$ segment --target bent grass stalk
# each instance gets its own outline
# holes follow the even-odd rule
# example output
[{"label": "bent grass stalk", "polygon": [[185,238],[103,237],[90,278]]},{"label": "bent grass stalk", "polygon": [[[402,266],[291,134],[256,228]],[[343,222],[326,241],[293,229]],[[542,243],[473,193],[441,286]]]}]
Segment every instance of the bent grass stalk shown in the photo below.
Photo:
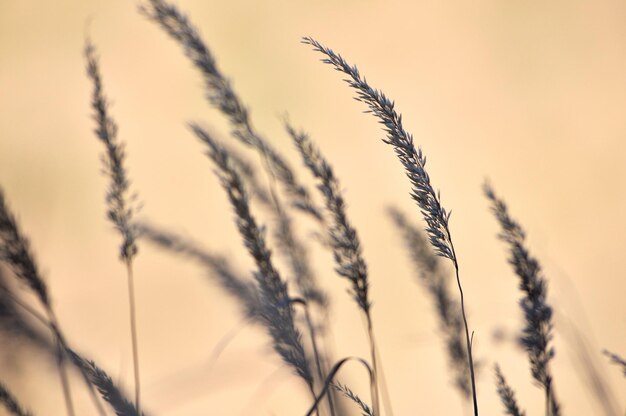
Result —
[{"label": "bent grass stalk", "polygon": [[[368,373],[370,384],[370,393],[373,399],[376,392],[376,383],[374,379],[373,368],[369,365],[367,361],[359,357],[345,357],[337,362],[331,369],[323,385],[322,389],[305,416],[311,416],[316,411],[324,397],[334,385],[333,380],[341,368],[347,363],[351,361],[357,361],[365,367]],[[374,411],[372,413],[376,416],[380,415]]]}]

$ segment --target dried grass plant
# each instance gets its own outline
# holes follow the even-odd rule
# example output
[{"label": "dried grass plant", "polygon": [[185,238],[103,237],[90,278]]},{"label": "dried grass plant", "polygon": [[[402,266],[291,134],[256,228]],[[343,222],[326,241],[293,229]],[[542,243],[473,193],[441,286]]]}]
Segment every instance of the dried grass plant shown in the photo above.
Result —
[{"label": "dried grass plant", "polygon": [[95,134],[105,147],[105,152],[102,158],[104,173],[110,180],[109,188],[106,195],[107,210],[107,216],[122,238],[119,255],[126,268],[129,304],[129,314],[134,375],[135,393],[135,406],[140,414],[141,410],[140,402],[141,393],[136,312],[135,287],[133,268],[133,260],[138,251],[136,240],[137,229],[132,221],[137,209],[136,194],[131,194],[130,181],[125,163],[126,154],[124,145],[117,137],[118,128],[109,111],[109,104],[103,89],[103,83],[95,48],[88,39],[85,49],[85,56],[87,63],[87,73],[93,84],[92,105],[96,125]]},{"label": "dried grass plant", "polygon": [[[188,123],[185,135],[199,138],[230,204],[242,244],[254,265],[252,270],[244,270],[220,245],[220,239],[205,245],[179,233],[171,232],[151,221],[137,219],[138,204],[129,179],[124,142],[118,136],[118,127],[112,116],[95,47],[88,39],[84,50],[96,138],[104,146],[103,165],[108,184],[105,201],[107,217],[121,239],[118,255],[126,268],[134,382],[134,398],[130,401],[117,381],[98,364],[71,346],[58,320],[48,288],[25,233],[10,208],[4,193],[0,190],[0,332],[21,343],[33,346],[56,364],[67,415],[77,415],[72,396],[71,375],[81,375],[99,415],[137,416],[146,414],[141,392],[137,320],[133,267],[140,239],[178,257],[181,262],[194,262],[238,307],[245,321],[265,330],[271,348],[311,397],[300,399],[308,415],[349,416],[346,404],[366,416],[393,416],[374,333],[374,311],[367,262],[356,225],[347,216],[345,195],[332,166],[311,138],[284,119],[286,133],[315,181],[319,194],[310,191],[298,177],[299,173],[283,150],[254,127],[248,108],[236,92],[229,78],[222,73],[210,48],[190,19],[174,4],[164,0],[143,0],[139,12],[177,43],[202,78],[202,91],[211,107],[217,110],[228,120],[233,146],[197,122]],[[449,376],[467,408],[476,416],[480,411],[476,381],[480,374],[473,358],[473,336],[467,315],[458,257],[453,242],[449,210],[445,208],[426,168],[426,157],[405,127],[392,99],[369,84],[356,67],[310,36],[301,40],[322,55],[322,61],[342,73],[356,97],[379,122],[409,182],[409,193],[419,212],[409,214],[392,207],[388,212],[414,267],[415,278],[431,300],[448,366]],[[531,378],[544,392],[546,416],[559,416],[564,413],[557,399],[552,361],[555,356],[553,310],[548,297],[548,280],[538,261],[529,250],[523,228],[509,213],[508,207],[488,184],[483,189],[501,230],[499,237],[507,245],[508,259],[519,282],[523,319],[519,342],[526,352]],[[324,273],[313,259],[315,244],[332,253],[336,273],[348,282],[352,298],[365,321],[369,353],[368,359],[354,356],[333,357],[330,336],[332,296],[317,277]],[[495,389],[507,415],[524,416],[528,403],[520,403],[499,366],[495,364]],[[338,371],[347,371],[344,364],[356,362],[366,368],[370,397],[360,396],[350,385],[338,381]],[[12,384],[0,376],[0,405],[11,415],[31,415],[17,398],[32,405]],[[626,374],[626,360],[605,350],[606,357]],[[236,146],[254,152],[260,161],[252,162]],[[302,232],[306,224],[308,232],[323,238],[306,238]],[[609,397],[604,388],[596,388],[598,397]],[[594,368],[591,379],[599,380],[600,373]],[[438,409],[419,409],[423,413],[438,413]],[[401,395],[401,400],[413,400],[412,395]],[[413,318],[398,317],[398,322],[407,322]],[[456,283],[458,296],[449,288]],[[615,407],[604,406],[607,415]],[[50,409],[49,414],[59,414],[59,409]],[[264,414],[259,405],[255,414]]]}]

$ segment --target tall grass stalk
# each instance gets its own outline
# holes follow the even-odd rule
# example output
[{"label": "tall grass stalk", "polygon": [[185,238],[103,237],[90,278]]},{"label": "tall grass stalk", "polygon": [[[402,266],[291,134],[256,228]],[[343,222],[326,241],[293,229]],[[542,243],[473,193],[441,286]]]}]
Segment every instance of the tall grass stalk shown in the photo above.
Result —
[{"label": "tall grass stalk", "polygon": [[463,339],[464,326],[460,316],[460,305],[452,296],[448,287],[449,274],[440,260],[433,252],[424,233],[415,225],[410,222],[404,213],[396,208],[389,208],[389,214],[402,235],[404,243],[419,276],[420,283],[424,285],[433,301],[437,318],[439,322],[439,329],[445,344],[450,369],[454,374],[454,383],[463,399],[469,399],[471,395],[468,362]]},{"label": "tall grass stalk", "polygon": [[305,164],[319,182],[318,187],[325,199],[327,211],[331,218],[327,229],[337,267],[336,270],[339,275],[349,280],[352,284],[352,294],[357,304],[365,315],[373,372],[374,385],[375,389],[372,399],[372,406],[375,414],[380,414],[379,406],[377,352],[372,323],[371,304],[368,294],[369,284],[367,266],[361,252],[360,242],[356,231],[348,221],[345,210],[345,205],[339,184],[330,165],[321,154],[306,134],[296,131],[291,125],[287,124],[287,130],[299,151]]},{"label": "tall grass stalk", "polygon": [[491,209],[499,223],[501,227],[499,238],[508,244],[510,253],[509,260],[519,278],[519,287],[523,294],[520,305],[525,317],[525,326],[520,340],[528,354],[532,376],[537,383],[543,388],[545,395],[546,416],[560,416],[560,406],[556,398],[553,386],[553,378],[549,364],[556,352],[551,344],[553,327],[552,320],[552,308],[547,301],[547,283],[537,259],[530,254],[526,246],[524,229],[509,215],[508,209],[504,201],[497,196],[489,183],[484,184],[484,193],[491,204]]},{"label": "tall grass stalk", "polygon": [[319,221],[321,217],[319,210],[311,200],[308,190],[298,182],[293,170],[286,159],[253,127],[248,110],[234,90],[229,79],[224,76],[218,67],[215,58],[197,30],[186,16],[175,5],[162,0],[148,0],[140,6],[140,10],[146,17],[160,25],[162,29],[182,47],[185,53],[201,74],[205,85],[206,96],[211,106],[222,112],[230,122],[232,129],[232,134],[244,144],[257,150],[269,165],[291,199],[294,206]]},{"label": "tall grass stalk", "polygon": [[[305,299],[291,299],[292,304],[301,304],[304,310],[306,323],[314,356],[317,374],[320,383],[322,383],[325,377],[324,365],[325,359],[323,358],[317,343],[317,332],[315,328],[315,324],[312,317],[309,305]],[[335,408],[332,396],[332,394],[328,394],[328,403],[330,414],[334,416],[335,414]]]},{"label": "tall grass stalk", "polygon": [[[290,217],[282,207],[274,188],[274,182],[279,181],[291,198],[293,206],[321,222],[322,218],[318,208],[313,203],[306,188],[298,183],[294,172],[287,161],[253,126],[249,116],[249,111],[235,92],[229,80],[221,73],[211,52],[197,30],[183,13],[174,5],[162,0],[149,0],[140,7],[141,12],[150,19],[159,24],[161,28],[182,46],[186,54],[200,72],[204,80],[206,96],[211,106],[215,107],[225,115],[231,124],[233,136],[246,145],[256,150],[262,159],[270,179],[270,199],[263,202],[271,202],[271,208],[275,215],[277,224],[276,234],[283,250],[287,255],[297,283],[301,290],[302,296],[319,304],[325,303],[325,297],[316,284],[307,260],[305,247],[295,236],[292,229]],[[320,362],[319,351],[315,346],[316,340],[312,339],[316,356],[316,362]]]},{"label": "tall grass stalk", "polygon": [[133,403],[129,401],[112,380],[110,376],[93,361],[86,359],[74,351],[68,348],[68,354],[74,364],[79,368],[86,373],[92,384],[96,386],[101,395],[104,399],[114,409],[116,416],[138,416],[143,415]]},{"label": "tall grass stalk", "polygon": [[136,210],[135,201],[137,195],[130,195],[130,182],[125,164],[125,146],[117,137],[117,126],[109,113],[109,103],[104,93],[102,80],[95,48],[88,39],[84,51],[87,64],[87,74],[93,85],[92,101],[93,117],[96,123],[95,134],[105,147],[105,152],[102,159],[105,175],[109,177],[110,182],[106,197],[108,208],[107,216],[122,237],[122,242],[120,248],[120,257],[126,268],[129,304],[129,315],[131,338],[135,395],[135,406],[140,414],[141,393],[135,296],[133,266],[133,258],[137,254],[136,235],[137,231],[133,223],[133,217]]},{"label": "tall grass stalk", "polygon": [[[296,238],[292,228],[292,221],[289,215],[284,209],[273,187],[275,181],[281,182],[292,200],[295,207],[321,222],[321,215],[318,208],[313,203],[306,188],[298,183],[294,172],[286,159],[255,129],[250,119],[248,110],[234,90],[230,82],[222,73],[218,67],[214,57],[197,30],[183,13],[174,5],[162,0],[149,0],[139,8],[144,15],[155,22],[183,47],[184,51],[202,75],[205,85],[206,96],[210,104],[222,112],[230,122],[233,136],[259,153],[270,177],[269,199],[265,193],[255,191],[256,181],[252,181],[252,191],[261,196],[260,200],[269,205],[275,216],[277,225],[275,234],[288,258],[295,279],[305,299],[321,304],[325,303],[325,297],[315,282],[312,270],[308,264],[307,254],[304,245]],[[242,164],[238,158],[233,157],[233,164],[240,165],[242,174],[248,176],[249,168]]]},{"label": "tall grass stalk", "polygon": [[[162,0],[148,0],[140,7],[140,11],[151,20],[160,25],[162,29],[180,45],[203,77],[206,96],[209,103],[223,113],[230,122],[232,135],[244,144],[256,150],[262,159],[270,179],[269,199],[260,198],[262,202],[270,202],[277,221],[276,234],[283,250],[287,255],[297,283],[301,290],[302,296],[321,304],[326,300],[316,284],[307,260],[305,247],[295,236],[292,229],[290,217],[282,207],[274,188],[274,182],[279,181],[291,198],[293,206],[320,222],[322,218],[319,209],[314,205],[306,188],[298,182],[294,172],[288,162],[255,128],[250,120],[249,111],[232,87],[231,83],[222,73],[218,67],[214,57],[197,30],[190,21],[175,5]],[[246,169],[242,169],[242,174],[246,175]],[[234,164],[238,162],[237,158],[233,158]],[[320,360],[316,355],[316,362]],[[257,183],[252,181],[253,186]]]},{"label": "tall grass stalk", "polygon": [[128,296],[129,300],[129,314],[133,362],[133,371],[135,383],[135,404],[138,412],[140,412],[140,385],[139,355],[138,348],[137,323],[136,314],[136,308],[135,293],[133,268],[131,259],[125,259],[125,263],[127,272]]},{"label": "tall grass stalk", "polygon": [[196,124],[191,124],[190,127],[195,134],[208,148],[208,155],[216,166],[216,172],[236,214],[236,223],[245,245],[257,266],[255,277],[261,291],[261,315],[272,339],[274,349],[285,362],[305,381],[313,396],[315,396],[314,385],[309,363],[302,345],[300,332],[295,327],[293,306],[287,290],[287,286],[274,266],[269,248],[266,243],[263,229],[259,227],[250,210],[247,193],[240,176],[230,161],[229,155],[206,131]]},{"label": "tall grass stalk", "polygon": [[[260,201],[272,212],[275,222],[275,237],[278,244],[278,248],[285,256],[296,284],[303,298],[303,306],[305,314],[305,319],[309,332],[317,373],[320,383],[325,379],[323,363],[327,360],[321,356],[317,338],[316,323],[312,316],[310,308],[315,304],[326,312],[328,308],[328,298],[318,285],[313,269],[310,264],[308,250],[305,244],[297,237],[293,225],[293,219],[287,210],[283,207],[275,189],[277,178],[274,165],[271,160],[271,149],[268,148],[267,143],[262,140],[259,148],[269,179],[269,192],[264,194],[263,189],[254,189],[261,186],[254,178],[249,165],[245,165],[241,159],[233,158],[235,165],[240,167],[246,177],[251,178],[250,183],[253,187],[253,193],[258,196]],[[328,405],[331,416],[335,416],[335,408],[332,394],[328,394]],[[319,222],[323,223],[322,217],[315,215]],[[325,331],[328,322],[322,322]],[[325,312],[324,317],[328,316]]]},{"label": "tall grass stalk", "polygon": [[356,66],[350,66],[342,57],[312,38],[306,36],[302,41],[324,55],[323,62],[329,64],[349,77],[345,80],[357,93],[357,100],[364,102],[383,126],[388,138],[383,141],[393,147],[397,156],[404,167],[412,186],[412,196],[420,209],[427,226],[426,231],[437,254],[452,261],[454,266],[457,283],[460,295],[461,309],[465,332],[466,344],[471,383],[474,415],[478,416],[478,407],[472,350],[472,344],[465,309],[464,295],[459,272],[459,266],[450,231],[448,224],[450,215],[441,205],[439,193],[435,191],[431,184],[429,176],[425,169],[426,159],[421,150],[415,147],[412,136],[404,129],[401,115],[394,109],[394,104],[382,91],[372,88],[360,74]]}]

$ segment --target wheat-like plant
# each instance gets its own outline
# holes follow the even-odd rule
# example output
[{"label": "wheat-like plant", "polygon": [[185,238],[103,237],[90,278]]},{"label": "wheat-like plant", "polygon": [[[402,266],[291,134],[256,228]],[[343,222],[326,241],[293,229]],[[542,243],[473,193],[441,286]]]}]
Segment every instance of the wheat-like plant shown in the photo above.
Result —
[{"label": "wheat-like plant", "polygon": [[351,292],[354,299],[366,318],[369,339],[375,389],[372,404],[374,413],[380,414],[378,399],[377,356],[377,350],[373,332],[373,322],[370,310],[371,304],[368,294],[369,282],[366,262],[362,256],[360,240],[356,231],[348,220],[345,209],[345,203],[341,193],[339,183],[330,165],[325,159],[306,134],[296,131],[288,122],[286,128],[300,153],[304,163],[318,181],[318,188],[323,196],[328,214],[331,218],[328,225],[328,236],[335,260],[337,274],[349,280],[352,286]]},{"label": "wheat-like plant", "polygon": [[484,193],[491,203],[491,208],[501,227],[500,238],[508,244],[510,252],[509,260],[520,280],[519,287],[524,296],[519,302],[525,317],[525,324],[520,341],[528,353],[532,375],[535,381],[544,388],[546,399],[546,416],[560,416],[560,407],[553,388],[553,378],[549,364],[556,352],[551,344],[552,336],[552,309],[547,300],[547,282],[541,270],[539,262],[529,252],[526,246],[524,229],[509,215],[506,204],[495,193],[491,186],[487,182],[484,186]]},{"label": "wheat-like plant", "polygon": [[290,196],[294,206],[318,220],[322,219],[318,208],[314,205],[306,188],[298,183],[293,170],[285,158],[253,127],[247,108],[235,92],[229,79],[225,77],[219,69],[213,55],[197,30],[190,21],[175,5],[162,0],[148,0],[139,7],[141,12],[150,19],[160,25],[162,29],[182,47],[186,55],[200,72],[204,80],[206,97],[210,104],[222,112],[228,119],[232,127],[232,134],[244,144],[257,150]]},{"label": "wheat-like plant", "polygon": [[460,317],[460,305],[452,296],[448,287],[449,276],[438,256],[434,254],[423,232],[415,225],[410,223],[406,215],[396,208],[389,208],[389,214],[402,235],[405,246],[413,262],[421,282],[425,287],[433,301],[437,318],[439,322],[439,327],[446,349],[449,366],[454,375],[454,383],[464,400],[471,397],[471,389],[467,357],[463,342],[463,323]]},{"label": "wheat-like plant", "polygon": [[120,258],[126,266],[128,290],[131,336],[132,347],[135,391],[135,404],[139,413],[141,408],[140,403],[141,392],[136,312],[135,287],[133,269],[133,259],[137,253],[136,232],[133,222],[133,218],[137,209],[136,202],[136,195],[130,194],[130,182],[125,164],[126,153],[124,144],[117,137],[118,127],[109,112],[109,104],[103,89],[103,83],[95,48],[88,39],[85,48],[85,58],[87,62],[87,73],[93,85],[92,103],[93,117],[96,123],[95,135],[105,145],[105,152],[102,160],[105,174],[110,180],[109,188],[106,195],[106,200],[108,208],[107,215],[121,236]]},{"label": "wheat-like plant", "polygon": [[349,388],[345,385],[337,382],[332,385],[335,390],[339,392],[356,404],[359,408],[362,413],[362,416],[374,416],[373,410],[356,394]]},{"label": "wheat-like plant", "polygon": [[314,145],[309,136],[301,132],[297,132],[291,125],[287,124],[287,129],[291,137],[300,153],[304,163],[319,182],[318,187],[325,200],[328,215],[332,217],[328,230],[329,239],[337,266],[338,274],[349,280],[352,285],[352,295],[359,307],[368,318],[368,325],[371,325],[370,309],[371,305],[368,294],[369,284],[367,266],[361,252],[361,245],[356,231],[347,218],[344,201],[339,183],[335,176],[332,168]]},{"label": "wheat-like plant", "polygon": [[87,374],[90,381],[98,390],[103,398],[114,410],[117,416],[139,416],[145,414],[139,412],[136,406],[125,397],[106,372],[97,366],[95,362],[84,358],[69,348],[67,351],[70,358],[75,365]]},{"label": "wheat-like plant", "polygon": [[[319,207],[308,189],[298,180],[297,172],[282,152],[254,127],[249,110],[220,69],[211,50],[189,18],[168,0],[142,0],[139,11],[177,42],[202,77],[204,93],[210,105],[228,119],[232,136],[258,154],[268,180],[262,180],[254,164],[195,122],[188,127],[203,144],[233,210],[236,225],[246,250],[254,262],[253,278],[236,268],[234,259],[182,235],[136,218],[138,203],[130,184],[124,142],[118,138],[118,126],[112,117],[95,46],[87,39],[84,51],[87,74],[92,85],[91,104],[97,140],[104,146],[103,164],[108,183],[106,202],[107,217],[121,238],[119,254],[127,275],[134,381],[134,400],[130,400],[103,368],[71,347],[60,326],[47,285],[28,241],[0,188],[0,331],[26,345],[33,346],[46,359],[55,358],[68,416],[75,414],[67,367],[82,375],[100,416],[106,414],[96,390],[117,416],[145,416],[141,393],[133,266],[141,239],[200,266],[225,294],[233,299],[244,314],[244,324],[252,323],[267,331],[277,356],[307,385],[313,401],[305,415],[339,416],[350,413],[332,398],[333,394],[343,395],[365,416],[393,416],[391,406],[381,410],[379,387],[385,399],[385,382],[374,336],[370,279],[357,229],[347,216],[345,199],[333,168],[308,135],[294,128],[286,118],[284,124],[304,163],[314,177],[325,205]],[[433,302],[453,381],[465,401],[471,396],[474,416],[479,412],[473,351],[458,260],[450,228],[450,211],[445,209],[426,169],[426,157],[405,128],[393,101],[384,92],[371,86],[358,70],[340,55],[309,36],[301,40],[323,55],[322,61],[342,73],[351,88],[383,127],[386,144],[391,146],[409,179],[411,195],[425,223],[424,231],[400,211],[392,207],[388,212],[401,234],[419,278]],[[519,341],[527,353],[532,378],[545,392],[545,416],[561,416],[561,408],[555,392],[551,362],[555,355],[553,344],[553,310],[548,301],[548,284],[539,262],[528,250],[524,229],[510,215],[505,203],[487,183],[483,189],[501,229],[499,236],[508,246],[509,260],[519,280],[524,326]],[[306,214],[324,234],[324,247],[332,252],[336,272],[348,281],[351,295],[366,322],[371,361],[349,355],[333,363],[325,334],[329,331],[329,295],[319,283],[307,240],[300,235],[299,214]],[[336,378],[345,363],[356,361],[366,368],[370,384],[371,406]],[[526,416],[497,363],[494,368],[496,391],[507,415]],[[0,406],[13,416],[30,415],[7,386],[0,381]],[[609,396],[596,368],[588,368],[588,380],[599,401]],[[287,274],[279,273],[270,245],[274,244],[286,263]],[[254,214],[250,202],[269,218],[270,238]],[[453,265],[460,298],[451,294],[447,260]],[[604,354],[626,374],[626,359],[605,349]],[[31,293],[29,302],[11,281],[12,277]],[[306,325],[312,343],[305,348],[301,327]],[[578,353],[585,365],[592,366],[586,350]],[[613,403],[604,405],[606,414],[615,413]],[[328,412],[320,406],[327,397]],[[297,317],[301,307],[305,320]]]},{"label": "wheat-like plant", "polygon": [[504,376],[501,371],[500,367],[496,363],[495,368],[495,373],[497,392],[503,405],[505,409],[505,413],[512,416],[525,416],[525,412],[520,409],[516,399],[514,390],[509,386]]},{"label": "wheat-like plant", "polygon": [[257,266],[255,277],[260,289],[261,301],[261,315],[272,339],[274,349],[285,362],[290,365],[305,382],[314,396],[313,377],[310,371],[309,361],[302,345],[300,333],[294,324],[294,310],[288,293],[286,284],[273,264],[270,251],[266,243],[263,229],[259,227],[250,210],[247,193],[240,176],[231,163],[228,153],[203,129],[198,124],[190,124],[191,129],[202,142],[209,148],[207,153],[216,166],[216,172],[235,212],[237,226],[247,249]]},{"label": "wheat-like plant", "polygon": [[304,37],[302,42],[312,46],[314,50],[324,54],[323,62],[329,64],[348,77],[345,81],[357,92],[357,100],[364,102],[368,107],[369,111],[375,115],[383,126],[387,136],[385,143],[391,145],[403,166],[412,186],[412,191],[411,195],[420,209],[427,226],[426,228],[430,241],[438,255],[450,259],[454,265],[457,283],[460,295],[462,317],[464,322],[466,345],[472,392],[474,415],[478,416],[478,404],[476,390],[474,368],[469,327],[465,311],[464,296],[459,273],[459,266],[448,224],[450,215],[441,205],[439,193],[435,191],[431,184],[429,175],[425,169],[426,159],[420,148],[416,148],[412,136],[403,127],[401,115],[395,110],[393,102],[381,91],[370,86],[360,74],[356,66],[349,65],[341,56],[310,37]]}]

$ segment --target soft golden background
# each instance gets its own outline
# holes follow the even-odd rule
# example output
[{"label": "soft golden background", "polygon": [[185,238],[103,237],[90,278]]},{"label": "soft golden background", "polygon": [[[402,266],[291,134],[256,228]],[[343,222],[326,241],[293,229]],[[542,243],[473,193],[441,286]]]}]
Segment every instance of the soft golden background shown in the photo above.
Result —
[{"label": "soft golden background", "polygon": [[[294,123],[308,130],[334,166],[345,190],[349,214],[361,237],[371,273],[375,326],[396,414],[469,414],[451,387],[430,301],[419,286],[398,235],[384,214],[385,205],[397,204],[418,219],[419,213],[408,197],[408,183],[391,149],[380,141],[383,132],[336,73],[298,39],[311,34],[358,65],[369,81],[395,99],[408,127],[429,158],[428,169],[446,207],[453,210],[451,226],[458,251],[477,355],[484,364],[478,388],[482,415],[502,414],[495,392],[491,364],[498,361],[530,414],[542,412],[542,392],[532,385],[525,355],[508,340],[521,327],[517,285],[479,186],[488,177],[529,233],[529,244],[542,263],[550,283],[550,301],[556,309],[556,357],[553,364],[557,391],[568,415],[602,414],[581,377],[571,327],[583,332],[623,412],[625,404],[624,378],[598,354],[603,347],[626,354],[623,257],[626,246],[626,142],[626,4],[618,1],[370,1],[243,1],[179,0],[179,5],[192,17],[252,114],[254,123],[290,158],[306,182],[309,178],[279,122],[286,111]],[[202,121],[227,134],[224,118],[204,103],[201,78],[173,42],[137,12],[137,1],[38,1],[0,0],[0,182],[29,236],[46,275],[60,320],[71,342],[106,368],[131,393],[132,379],[125,273],[117,258],[118,237],[104,217],[106,180],[100,173],[101,146],[92,133],[89,104],[91,89],[85,75],[82,51],[86,30],[99,48],[106,90],[128,151],[129,172],[145,206],[140,215],[201,240],[211,249],[229,254],[245,269],[252,269],[232,221],[232,214],[201,146],[183,125],[188,120]],[[234,304],[197,268],[143,244],[136,262],[143,400],[152,414],[173,415],[302,415],[310,400],[298,380],[283,369],[260,394],[259,387],[281,366],[262,331],[245,328],[213,367],[208,369],[210,351],[241,319]],[[62,414],[61,395],[53,364],[24,350],[20,355],[5,338],[0,350],[5,360],[1,377],[37,415]],[[361,317],[345,291],[347,284],[333,273],[329,254],[316,250],[315,259],[323,285],[331,291],[337,355],[368,355]],[[369,401],[363,370],[354,364],[341,376]],[[93,412],[76,377],[73,386],[83,415]],[[493,332],[505,333],[506,342],[495,342]]]}]

